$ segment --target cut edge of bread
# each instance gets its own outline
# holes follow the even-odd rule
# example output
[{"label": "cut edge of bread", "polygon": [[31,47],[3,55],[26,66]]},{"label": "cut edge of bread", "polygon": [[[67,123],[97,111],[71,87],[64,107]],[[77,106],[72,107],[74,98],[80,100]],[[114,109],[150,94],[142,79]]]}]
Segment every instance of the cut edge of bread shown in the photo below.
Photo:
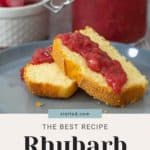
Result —
[{"label": "cut edge of bread", "polygon": [[[62,73],[58,67],[55,63],[44,63],[36,65],[28,64],[27,64],[24,69],[24,81],[30,92],[31,92],[35,95],[42,97],[55,98],[67,98],[73,95],[77,89],[77,86],[75,81],[70,79]],[[61,81],[61,80],[65,80],[66,81]],[[45,72],[46,70],[46,74]],[[52,76],[54,77],[51,77]]]},{"label": "cut edge of bread", "polygon": [[[121,93],[117,94],[113,91],[111,87],[107,84],[103,76],[102,75],[92,71],[92,70],[88,68],[84,59],[78,54],[70,50],[64,45],[62,43],[61,39],[56,37],[54,40],[53,44],[53,48],[52,55],[55,61],[62,71],[68,76],[72,79],[76,81],[79,87],[81,88],[87,93],[94,98],[104,102],[105,103],[114,106],[124,106],[130,103],[134,103],[142,98],[145,93],[148,82],[145,77],[145,76],[140,73],[137,68],[133,66],[131,62],[127,61],[126,61],[125,57],[120,55],[118,51],[106,40],[102,37],[97,34],[94,30],[88,27],[87,26],[84,30],[80,30],[80,33],[90,37],[91,40],[99,44],[99,46],[101,49],[106,51],[109,56],[114,60],[117,55],[117,60],[120,61],[123,68],[127,74],[132,74],[129,78],[127,82],[122,89]],[[138,79],[134,81],[133,74],[136,73]],[[129,68],[129,71],[126,67],[126,63]],[[110,55],[110,54],[114,55],[114,57]]]}]

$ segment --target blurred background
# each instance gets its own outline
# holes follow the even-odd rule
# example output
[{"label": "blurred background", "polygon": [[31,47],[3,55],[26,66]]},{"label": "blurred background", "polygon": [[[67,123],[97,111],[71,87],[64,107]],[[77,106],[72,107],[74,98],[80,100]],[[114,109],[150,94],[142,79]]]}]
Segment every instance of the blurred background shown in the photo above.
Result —
[{"label": "blurred background", "polygon": [[[39,1],[37,0],[26,0],[29,2],[24,5],[28,5],[27,6],[23,8],[17,7],[19,8],[15,8],[9,9],[9,7],[3,7],[2,4],[5,1],[6,1],[11,5],[23,5],[23,0],[4,0],[0,0],[0,45],[1,51],[3,48],[20,45],[23,43],[40,40],[51,39],[58,33],[60,33],[72,31],[72,5],[66,5],[61,11],[57,13],[53,13],[49,10],[42,9],[45,7],[41,6],[48,0],[42,0],[39,2],[41,7],[37,9],[38,5],[33,3],[32,7],[28,4],[32,4],[32,1]],[[135,43],[135,47],[136,46],[142,47],[146,49],[150,49],[150,0],[148,0],[148,14],[147,16],[148,20],[148,24],[147,28],[146,37],[144,41],[142,40],[136,45]],[[80,16],[82,12],[77,10],[78,11],[74,11],[74,15],[76,15]],[[53,0],[53,2],[61,3],[59,2],[64,1],[66,0],[64,0]],[[77,0],[76,1],[76,3],[80,4],[81,0]],[[141,3],[142,1],[142,0],[137,0]],[[85,9],[81,11],[89,11]],[[11,3],[11,1],[16,2],[16,3]],[[147,0],[143,0],[146,3]],[[85,1],[87,0],[82,0],[82,2]]]},{"label": "blurred background", "polygon": [[[50,37],[53,38],[57,33],[62,32],[68,32],[72,30],[72,23],[71,25],[72,20],[71,5],[67,6],[62,10],[62,11],[57,14],[55,14],[51,13],[50,16],[51,14],[50,21],[50,27],[51,25],[50,32]],[[148,50],[150,50],[150,0],[148,0],[148,6],[147,25],[146,42],[142,42],[141,46],[139,43],[138,47],[140,47],[144,48]]]}]

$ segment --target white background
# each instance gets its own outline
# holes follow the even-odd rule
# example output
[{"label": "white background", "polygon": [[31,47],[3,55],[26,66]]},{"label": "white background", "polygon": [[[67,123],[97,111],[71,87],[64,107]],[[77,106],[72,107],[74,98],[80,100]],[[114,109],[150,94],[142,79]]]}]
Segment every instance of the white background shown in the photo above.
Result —
[{"label": "white background", "polygon": [[[112,140],[113,136],[118,136],[119,138],[127,143],[127,150],[150,150],[150,115],[146,114],[140,115],[141,114],[131,115],[132,114],[126,115],[106,114],[101,117],[103,118],[95,119],[49,119],[47,114],[40,114],[42,115],[36,114],[16,114],[18,115],[12,114],[0,115],[0,150],[24,150],[25,148],[24,144],[25,144],[24,136],[36,136],[34,137],[46,136],[48,140],[53,140],[51,141],[60,140],[71,140],[71,136],[77,136],[79,140],[83,140],[85,142],[91,140],[99,141],[106,140]],[[105,131],[106,130],[100,130],[84,131],[79,129],[77,130],[69,130],[71,131],[66,130],[62,131],[58,130],[44,130],[42,126],[43,123],[49,123],[47,124],[58,123],[56,124],[63,123],[68,123],[66,124],[73,123],[107,123],[109,129]],[[39,144],[38,150],[41,150],[41,145]],[[113,150],[112,148],[108,150]]]}]

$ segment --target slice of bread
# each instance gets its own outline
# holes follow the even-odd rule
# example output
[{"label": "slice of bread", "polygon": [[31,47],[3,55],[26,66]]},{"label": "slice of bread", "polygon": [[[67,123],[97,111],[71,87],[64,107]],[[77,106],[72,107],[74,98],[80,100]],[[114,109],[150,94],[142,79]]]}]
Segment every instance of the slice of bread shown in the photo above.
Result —
[{"label": "slice of bread", "polygon": [[119,61],[122,67],[126,73],[128,79],[124,86],[122,88],[120,93],[115,93],[112,89],[107,83],[104,78],[101,74],[93,71],[88,67],[85,60],[82,56],[75,52],[74,52],[64,45],[60,37],[56,36],[53,43],[53,49],[52,54],[53,58],[58,65],[64,72],[64,73],[72,79],[76,81],[79,87],[81,88],[87,93],[96,99],[102,101],[107,104],[114,106],[124,106],[130,103],[133,103],[139,100],[144,94],[145,93],[148,81],[146,80],[145,76],[141,74],[138,70],[131,62],[127,61],[125,57],[120,55],[118,51],[111,45],[109,41],[106,40],[95,32],[92,28],[88,27],[84,28],[86,29],[80,30],[80,33],[84,35],[89,37],[92,41],[98,44],[100,48],[101,49],[107,53],[111,58]]},{"label": "slice of bread", "polygon": [[57,98],[65,98],[69,97],[76,91],[77,87],[76,83],[63,74],[55,63],[54,62],[52,63],[44,63],[35,65],[31,64],[27,64],[24,69],[24,79],[25,83],[30,91],[34,94],[40,96],[44,97]]},{"label": "slice of bread", "polygon": [[59,68],[55,63],[51,55],[52,47],[50,46],[46,48],[39,48],[33,53],[32,58],[26,66],[22,69],[21,70],[21,76],[28,88],[33,94],[44,97],[61,98],[66,98],[71,96],[76,91],[77,87],[76,82],[68,78]]}]

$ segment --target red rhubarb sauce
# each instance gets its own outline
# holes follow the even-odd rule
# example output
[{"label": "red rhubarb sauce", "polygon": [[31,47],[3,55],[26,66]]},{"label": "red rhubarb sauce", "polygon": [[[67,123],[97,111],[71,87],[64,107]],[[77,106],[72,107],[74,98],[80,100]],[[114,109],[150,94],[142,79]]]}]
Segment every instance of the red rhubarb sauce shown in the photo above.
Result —
[{"label": "red rhubarb sauce", "polygon": [[84,26],[88,25],[92,27],[107,39],[109,40],[116,41],[131,43],[136,41],[144,36],[146,31],[147,15],[147,0],[75,0],[73,4],[73,30],[84,28]]},{"label": "red rhubarb sauce", "polygon": [[71,50],[79,54],[85,59],[87,64],[89,68],[95,72],[102,74],[104,77],[109,86],[111,86],[115,93],[120,93],[123,86],[127,81],[127,76],[120,63],[116,60],[112,60],[108,55],[108,54],[101,49],[99,48],[98,44],[94,42],[88,37],[83,35],[78,32],[73,32],[75,33],[67,33],[58,35],[58,37],[62,40],[63,44],[69,48]]},{"label": "red rhubarb sauce", "polygon": [[[54,61],[51,55],[50,54],[52,50],[52,49],[51,45],[50,47],[44,48],[40,48],[36,49],[36,50],[33,54],[31,60],[28,62],[31,64],[36,65],[44,63],[50,63],[54,62]],[[24,68],[24,67],[20,69],[20,75],[22,80],[23,80]]]},{"label": "red rhubarb sauce", "polygon": [[30,62],[30,63],[34,65],[44,63],[52,63],[53,61],[53,59],[51,55],[50,54],[50,53],[52,49],[52,47],[47,47],[49,48],[39,48],[33,53],[32,58]]},{"label": "red rhubarb sauce", "polygon": [[0,7],[17,7],[29,5],[33,4],[39,1],[40,0],[0,0]]}]

